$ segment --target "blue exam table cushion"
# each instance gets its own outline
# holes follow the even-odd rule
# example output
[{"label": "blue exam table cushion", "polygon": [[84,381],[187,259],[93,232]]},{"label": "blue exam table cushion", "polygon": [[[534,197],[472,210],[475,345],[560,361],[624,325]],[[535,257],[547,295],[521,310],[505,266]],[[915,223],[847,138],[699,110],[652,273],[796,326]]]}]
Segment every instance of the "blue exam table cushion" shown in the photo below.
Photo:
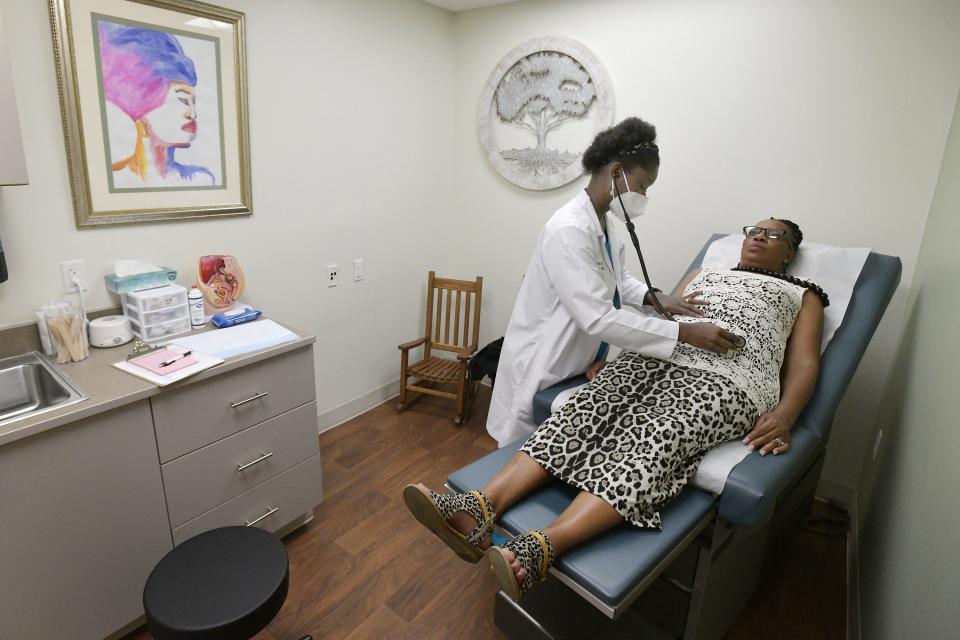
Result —
[{"label": "blue exam table cushion", "polygon": [[728,476],[719,500],[719,515],[730,523],[751,525],[761,521],[774,510],[777,500],[784,490],[788,489],[809,467],[823,450],[820,436],[814,431],[796,426],[791,432],[790,448],[786,454],[761,456],[756,452],[751,453],[733,468]]},{"label": "blue exam table cushion", "polygon": [[[644,530],[628,524],[623,524],[568,552],[557,560],[556,567],[575,580],[608,605],[614,606],[664,558],[682,538],[715,509],[715,500],[709,495],[694,488],[686,488],[661,511],[662,530]],[[566,509],[577,493],[576,489],[559,481],[552,483],[532,494],[500,516],[499,525],[514,534],[544,527],[554,520]],[[524,443],[522,439],[511,443],[451,474],[448,479],[449,486],[459,492],[485,486]]]},{"label": "blue exam table cushion", "polygon": [[554,400],[561,392],[571,388],[585,384],[588,382],[584,375],[579,375],[560,382],[550,387],[541,390],[535,394],[533,402],[533,416],[536,424],[541,424],[550,416],[552,412],[551,408]]}]

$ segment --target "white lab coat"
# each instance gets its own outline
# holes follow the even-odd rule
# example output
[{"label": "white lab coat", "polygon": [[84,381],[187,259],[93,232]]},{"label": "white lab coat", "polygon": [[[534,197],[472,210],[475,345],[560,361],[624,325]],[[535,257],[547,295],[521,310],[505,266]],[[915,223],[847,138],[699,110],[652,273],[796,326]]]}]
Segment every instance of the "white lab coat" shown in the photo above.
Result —
[{"label": "white lab coat", "polygon": [[[664,359],[670,357],[677,341],[678,323],[632,311],[627,306],[641,307],[648,288],[625,270],[625,247],[614,231],[611,217],[608,213],[607,228],[611,243],[612,263],[606,251],[604,231],[587,193],[582,191],[550,218],[541,232],[533,255],[526,272],[506,331],[486,425],[489,433],[501,446],[532,433],[536,428],[532,414],[532,400],[537,391],[585,371],[594,360],[602,340],[621,348]],[[613,305],[615,287],[619,288],[623,308],[617,310]]]}]

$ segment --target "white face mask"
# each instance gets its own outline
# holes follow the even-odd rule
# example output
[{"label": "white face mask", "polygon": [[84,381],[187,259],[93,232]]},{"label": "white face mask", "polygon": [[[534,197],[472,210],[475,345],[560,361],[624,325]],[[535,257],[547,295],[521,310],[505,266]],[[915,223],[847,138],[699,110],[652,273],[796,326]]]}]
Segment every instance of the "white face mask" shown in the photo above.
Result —
[{"label": "white face mask", "polygon": [[[628,214],[631,219],[642,216],[645,212],[648,201],[648,196],[637,192],[631,191],[625,175],[624,176],[624,181],[627,188],[627,192],[621,192],[618,198],[615,183],[615,178],[612,182],[610,212],[623,222],[626,223]],[[623,211],[626,206],[627,212]]]}]

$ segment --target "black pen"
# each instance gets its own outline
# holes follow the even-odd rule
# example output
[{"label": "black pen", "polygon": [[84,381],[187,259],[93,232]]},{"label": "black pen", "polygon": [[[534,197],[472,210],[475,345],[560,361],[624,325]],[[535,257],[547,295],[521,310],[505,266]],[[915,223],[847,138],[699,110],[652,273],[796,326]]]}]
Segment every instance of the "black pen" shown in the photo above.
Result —
[{"label": "black pen", "polygon": [[177,357],[160,363],[159,367],[163,367],[168,366],[187,356],[191,355],[192,351],[189,350],[182,353]]}]

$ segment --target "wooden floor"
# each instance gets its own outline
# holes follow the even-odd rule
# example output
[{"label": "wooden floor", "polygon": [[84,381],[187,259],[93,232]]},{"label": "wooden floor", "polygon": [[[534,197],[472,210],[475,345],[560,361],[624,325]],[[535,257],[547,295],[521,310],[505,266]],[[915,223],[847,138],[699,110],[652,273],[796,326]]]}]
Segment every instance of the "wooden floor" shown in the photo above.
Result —
[{"label": "wooden floor", "polygon": [[[453,424],[452,402],[426,396],[401,415],[388,402],[320,436],[325,498],[310,524],[284,538],[290,557],[290,591],[284,607],[268,628],[255,637],[259,640],[294,640],[309,632],[316,640],[386,638],[483,640],[503,637],[493,624],[495,581],[485,566],[464,563],[410,517],[400,497],[404,484],[418,481],[439,488],[449,472],[495,449],[495,443],[483,430],[490,390],[483,386],[470,421],[460,428]],[[831,640],[845,638],[845,539],[803,532],[788,544],[729,633],[729,640],[752,640],[763,638]],[[127,640],[151,638],[144,627],[127,636]]]}]

